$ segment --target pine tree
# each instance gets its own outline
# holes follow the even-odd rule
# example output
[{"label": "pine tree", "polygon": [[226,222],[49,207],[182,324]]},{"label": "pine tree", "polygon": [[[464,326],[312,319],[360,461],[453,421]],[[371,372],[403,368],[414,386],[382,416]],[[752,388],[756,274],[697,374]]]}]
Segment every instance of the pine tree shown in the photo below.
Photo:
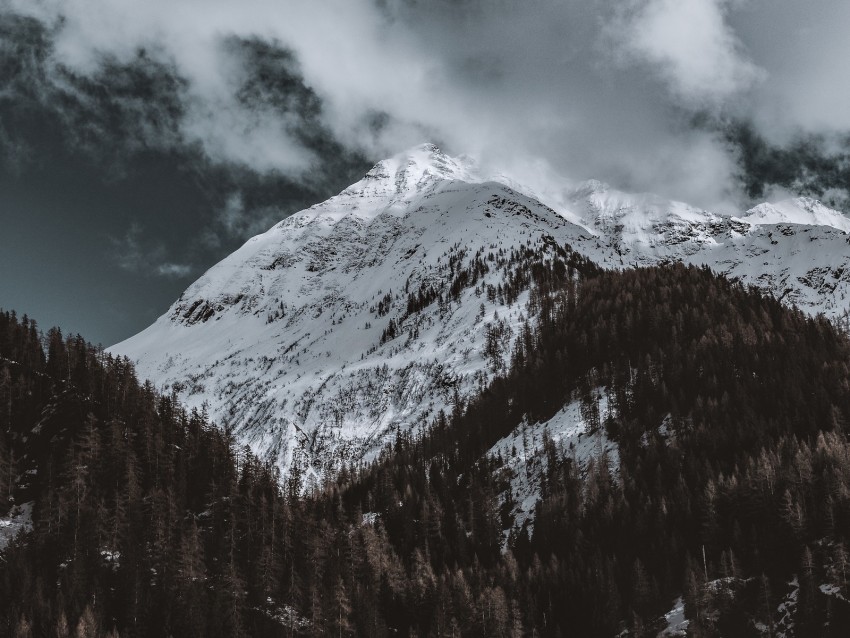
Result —
[{"label": "pine tree", "polygon": [[0,512],[5,512],[8,503],[12,496],[13,478],[14,473],[10,451],[7,446],[4,433],[0,431]]},{"label": "pine tree", "polygon": [[32,638],[32,628],[31,624],[27,618],[22,615],[19,620],[16,626],[13,634],[13,638]]},{"label": "pine tree", "polygon": [[75,633],[75,638],[98,638],[99,634],[99,628],[98,623],[90,605],[86,605],[77,623]]},{"label": "pine tree", "polygon": [[760,580],[759,595],[760,607],[760,613],[768,630],[768,634],[769,638],[773,638],[775,630],[774,619],[774,609],[769,578],[763,573]]},{"label": "pine tree", "polygon": [[60,613],[56,623],[55,630],[55,638],[70,638],[70,628],[64,611],[60,611]]},{"label": "pine tree", "polygon": [[12,415],[13,384],[8,365],[4,364],[0,372],[0,432],[10,434],[13,422]]},{"label": "pine tree", "polygon": [[341,576],[336,579],[331,599],[332,604],[328,614],[328,620],[330,621],[329,634],[338,638],[353,635],[354,628],[350,620],[352,610],[350,600],[345,585]]}]

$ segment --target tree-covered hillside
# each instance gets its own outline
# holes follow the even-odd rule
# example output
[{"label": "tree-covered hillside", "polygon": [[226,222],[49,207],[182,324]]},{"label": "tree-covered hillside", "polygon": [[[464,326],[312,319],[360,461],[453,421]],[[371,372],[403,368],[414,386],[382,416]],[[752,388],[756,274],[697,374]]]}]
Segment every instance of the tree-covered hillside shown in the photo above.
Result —
[{"label": "tree-covered hillside", "polygon": [[[0,551],[0,634],[14,636],[390,636],[611,636],[626,630],[635,636],[656,636],[673,601],[682,596],[693,636],[846,635],[850,628],[847,546],[850,534],[850,341],[825,319],[812,319],[704,270],[676,265],[611,273],[576,258],[542,262],[524,271],[534,284],[527,311],[534,318],[505,352],[502,338],[487,339],[488,347],[511,364],[479,397],[428,424],[422,436],[401,433],[374,464],[348,469],[318,492],[303,495],[298,469],[285,481],[207,421],[136,380],[132,365],[55,329],[42,336],[32,320],[0,313],[0,515],[13,503],[32,503],[32,528]],[[540,496],[532,524],[514,525],[512,504],[516,465],[487,451],[523,424],[547,421],[569,401],[581,401],[590,423],[617,443],[618,457],[578,464],[571,450],[547,439]],[[499,333],[498,317],[481,328]]]}]

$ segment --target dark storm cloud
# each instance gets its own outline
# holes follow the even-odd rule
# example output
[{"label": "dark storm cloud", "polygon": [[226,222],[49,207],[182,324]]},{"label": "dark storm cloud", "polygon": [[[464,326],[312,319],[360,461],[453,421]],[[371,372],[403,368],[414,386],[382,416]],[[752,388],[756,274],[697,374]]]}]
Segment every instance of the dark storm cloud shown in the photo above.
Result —
[{"label": "dark storm cloud", "polygon": [[56,35],[62,24],[0,11],[0,264],[5,275],[0,281],[0,302],[109,344],[145,326],[163,310],[196,275],[247,239],[289,214],[336,193],[367,169],[370,163],[336,143],[318,118],[320,103],[298,74],[297,61],[285,48],[230,36],[221,39],[221,49],[233,69],[229,87],[239,115],[229,114],[226,135],[234,137],[265,132],[266,120],[286,121],[302,157],[312,157],[311,170],[268,167],[268,157],[261,164],[245,161],[214,139],[205,144],[196,132],[211,124],[198,121],[198,113],[215,106],[199,99],[168,57],[138,46],[126,56],[100,50],[91,66],[71,65],[56,49]]},{"label": "dark storm cloud", "polygon": [[754,200],[799,194],[814,197],[839,210],[850,211],[850,136],[799,133],[794,137],[777,144],[761,134],[751,123],[737,122],[724,126],[723,132],[738,151],[742,166],[742,181],[746,194]]},{"label": "dark storm cloud", "polygon": [[180,100],[181,82],[170,69],[148,58],[141,49],[132,60],[120,63],[105,55],[94,74],[80,74],[55,60],[51,39],[54,35],[47,26],[33,19],[5,14],[0,17],[0,73],[3,83],[0,104],[2,139],[13,148],[3,156],[19,168],[22,163],[41,161],[45,148],[61,140],[65,147],[100,163],[102,168],[116,174],[120,172],[123,162],[130,154],[147,149],[175,147],[181,144],[178,126],[182,113]]}]

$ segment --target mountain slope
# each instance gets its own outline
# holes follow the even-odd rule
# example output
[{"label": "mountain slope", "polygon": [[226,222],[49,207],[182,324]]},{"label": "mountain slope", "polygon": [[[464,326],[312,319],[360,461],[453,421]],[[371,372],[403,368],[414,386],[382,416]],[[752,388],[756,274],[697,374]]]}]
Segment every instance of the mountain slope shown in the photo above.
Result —
[{"label": "mountain slope", "polygon": [[[0,312],[0,472],[17,503],[32,503],[32,527],[0,551],[0,624],[9,635],[93,635],[132,636],[429,635],[654,636],[669,623],[663,615],[677,599],[692,632],[702,635],[760,635],[759,627],[780,626],[786,636],[846,636],[850,622],[846,577],[850,500],[850,377],[850,342],[836,328],[702,269],[680,265],[605,271],[563,249],[566,266],[542,252],[514,261],[513,275],[529,274],[528,321],[514,339],[510,362],[481,393],[418,436],[400,434],[374,464],[340,474],[303,498],[296,473],[281,487],[271,466],[232,448],[230,438],[136,380],[129,363],[54,330],[43,339],[33,324]],[[513,508],[530,470],[538,494],[532,529]],[[618,446],[604,459],[587,458],[588,447],[604,451],[610,440]],[[501,291],[509,300],[522,285]]]},{"label": "mountain slope", "polygon": [[331,199],[284,220],[210,269],[150,328],[110,349],[133,359],[141,376],[152,379],[158,387],[174,387],[189,406],[208,408],[211,416],[264,458],[273,460],[284,470],[298,463],[317,476],[345,463],[373,456],[397,429],[416,428],[472,396],[506,365],[513,337],[526,318],[531,263],[569,260],[565,245],[608,269],[677,261],[708,266],[726,276],[756,286],[808,311],[840,316],[845,310],[850,289],[850,258],[846,217],[808,199],[757,207],[739,217],[719,215],[649,195],[626,195],[597,182],[586,182],[549,207],[503,183],[480,177],[472,160],[451,158],[429,144],[377,164],[362,180]]},{"label": "mountain slope", "polygon": [[152,327],[111,349],[136,361],[139,373],[161,386],[174,385],[190,407],[207,403],[212,416],[260,454],[287,468],[302,455],[317,472],[378,451],[394,428],[420,425],[479,389],[506,364],[497,352],[485,353],[489,333],[507,352],[512,333],[522,322],[529,282],[511,281],[522,259],[565,259],[564,243],[581,244],[589,254],[598,252],[591,235],[535,201],[495,182],[475,182],[472,168],[432,147],[421,147],[412,154],[379,163],[361,181],[330,200],[291,217],[253,239],[202,276]]},{"label": "mountain slope", "polygon": [[729,278],[760,288],[812,314],[821,312],[833,317],[843,316],[850,303],[850,218],[807,197],[770,204],[760,204],[739,216],[718,214],[652,195],[635,195],[619,192],[599,182],[590,181],[558,198],[556,207],[598,236],[601,243],[617,254],[625,266],[649,265],[674,261],[707,266]]},{"label": "mountain slope", "polygon": [[[847,493],[830,500],[838,485],[850,479],[846,426],[850,405],[846,365],[850,344],[827,320],[812,318],[699,268],[672,265],[631,270],[590,272],[540,305],[538,328],[525,330],[517,341],[513,365],[459,414],[429,430],[423,439],[399,441],[383,463],[369,469],[354,487],[351,508],[366,510],[400,540],[401,556],[425,545],[439,562],[459,560],[458,548],[442,540],[460,538],[473,527],[482,539],[475,558],[489,565],[502,538],[507,564],[518,560],[519,569],[505,568],[505,588],[519,573],[534,593],[521,606],[535,609],[545,635],[655,636],[669,623],[661,615],[681,596],[694,635],[763,635],[757,627],[784,624],[785,636],[845,635],[849,616],[838,566],[846,563]],[[533,526],[524,524],[528,487],[537,492]],[[805,574],[806,585],[789,586],[795,574]],[[776,608],[791,599],[801,601],[797,609]],[[587,446],[609,456],[589,460]],[[626,614],[629,633],[616,619]],[[468,505],[474,515],[457,513]]]}]

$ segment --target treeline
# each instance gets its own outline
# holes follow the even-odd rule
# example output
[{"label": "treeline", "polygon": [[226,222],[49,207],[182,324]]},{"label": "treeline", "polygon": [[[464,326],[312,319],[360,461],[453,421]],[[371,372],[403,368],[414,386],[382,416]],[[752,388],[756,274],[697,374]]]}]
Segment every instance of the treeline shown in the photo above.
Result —
[{"label": "treeline", "polygon": [[[661,615],[683,596],[693,636],[821,635],[842,637],[850,631],[847,546],[850,530],[849,341],[826,320],[810,318],[701,269],[677,266],[604,273],[564,249],[565,261],[552,260],[516,271],[533,283],[526,325],[504,357],[511,365],[483,394],[439,417],[420,438],[400,434],[378,461],[346,470],[318,493],[303,496],[298,466],[286,482],[205,420],[135,380],[131,364],[54,330],[42,338],[33,322],[0,312],[0,454],[16,502],[34,501],[34,531],[4,551],[0,565],[0,630],[14,636],[295,636],[566,636],[657,635]],[[619,464],[603,457],[582,469],[569,451],[547,440],[541,494],[532,525],[514,526],[511,463],[483,454],[524,420],[547,421],[569,400],[583,400],[592,409],[601,390],[611,410],[598,414],[598,424],[619,446]]]},{"label": "treeline", "polygon": [[[424,439],[397,446],[384,465],[367,472],[349,492],[356,503],[389,502],[382,514],[389,529],[417,527],[410,521],[441,521],[442,549],[451,564],[465,555],[464,541],[452,543],[459,525],[462,537],[473,528],[480,538],[475,559],[485,565],[512,508],[500,474],[480,456],[524,420],[547,421],[572,397],[591,402],[597,388],[604,388],[611,409],[598,423],[619,445],[620,466],[601,462],[582,475],[568,451],[549,446],[546,477],[532,535],[525,529],[511,535],[508,553],[493,568],[498,575],[506,562],[517,561],[519,580],[493,581],[523,609],[525,631],[553,635],[614,635],[626,624],[638,635],[656,635],[656,620],[678,595],[685,595],[693,635],[758,635],[757,626],[770,627],[782,598],[794,591],[788,582],[808,572],[808,599],[799,592],[794,614],[798,627],[818,627],[823,635],[843,635],[850,627],[841,559],[850,529],[847,471],[836,469],[849,451],[845,432],[850,406],[849,346],[845,337],[823,318],[811,319],[769,298],[696,268],[675,266],[619,272],[590,271],[576,288],[565,286],[560,294],[533,296],[539,324],[528,324],[512,348],[512,369],[463,410],[435,425]],[[425,542],[426,528],[390,536],[405,540],[396,548],[402,555]],[[470,467],[485,468],[474,487],[468,484]],[[802,450],[791,464],[786,450]],[[381,495],[394,480],[391,496]]]},{"label": "treeline", "polygon": [[[34,502],[33,531],[4,548],[0,562],[0,634],[12,636],[172,636],[389,635],[431,625],[436,577],[427,545],[400,557],[381,518],[345,507],[336,488],[304,498],[297,470],[283,485],[274,470],[240,449],[201,414],[184,412],[173,397],[158,395],[149,384],[139,384],[130,363],[53,329],[42,337],[33,321],[0,312],[0,397],[5,408],[0,437],[0,459],[7,481],[2,514],[13,503]],[[508,601],[489,585],[487,569],[477,566],[481,578],[466,584],[460,571],[451,585],[467,606],[487,605],[480,623],[490,623]],[[457,531],[466,548],[462,563],[473,564],[480,534]],[[487,565],[499,561],[498,538],[492,537]],[[517,623],[522,623],[520,611],[513,610]]]},{"label": "treeline", "polygon": [[[0,570],[0,634],[13,636],[190,635],[237,635],[264,622],[263,612],[245,620],[243,611],[252,604],[265,611],[266,602],[253,586],[245,592],[242,580],[255,579],[264,543],[256,541],[269,530],[252,526],[259,517],[268,527],[282,515],[276,475],[250,456],[237,454],[230,440],[197,413],[187,414],[172,397],[158,395],[149,384],[139,384],[131,364],[94,348],[78,337],[65,338],[55,329],[42,338],[31,320],[0,312],[0,391],[5,407],[0,437],[0,461],[13,477],[11,493],[15,502],[34,501],[33,531],[24,542],[7,547]],[[254,515],[243,518],[242,508],[257,509]]]}]

